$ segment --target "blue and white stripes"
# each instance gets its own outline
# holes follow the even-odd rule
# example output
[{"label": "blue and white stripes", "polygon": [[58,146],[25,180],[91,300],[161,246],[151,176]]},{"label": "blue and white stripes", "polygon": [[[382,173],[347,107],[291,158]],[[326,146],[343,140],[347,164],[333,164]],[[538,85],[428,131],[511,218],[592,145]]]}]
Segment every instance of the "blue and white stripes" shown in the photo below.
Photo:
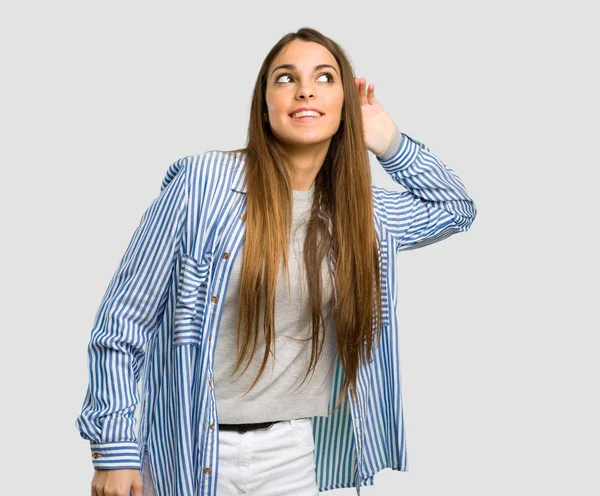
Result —
[{"label": "blue and white stripes", "polygon": [[374,203],[375,208],[395,242],[397,250],[410,250],[437,242],[459,232],[468,231],[476,215],[476,207],[459,177],[423,144],[396,130],[393,142],[399,134],[402,142],[397,150],[388,150],[376,158],[392,178],[396,182],[405,187],[407,191],[401,192],[389,191],[379,187],[374,187],[377,193]]},{"label": "blue and white stripes", "polygon": [[[213,356],[231,269],[244,240],[246,215],[245,154],[212,151],[182,158],[169,167],[158,196],[147,209],[105,293],[93,325],[88,350],[90,382],[76,425],[84,439],[89,440],[94,468],[139,468],[147,457],[157,496],[216,496],[218,469],[218,415],[213,384]],[[375,224],[381,243],[383,298],[386,308],[380,345],[374,349],[373,361],[359,369],[357,388],[350,391],[346,402],[334,415],[312,418],[317,480],[320,491],[346,487],[372,486],[374,474],[385,468],[407,471],[407,454],[402,405],[396,301],[396,251],[419,248],[470,228],[476,214],[475,206],[460,179],[423,144],[397,131],[391,147],[376,158],[393,179],[408,191],[396,192],[373,186]],[[344,378],[339,357],[334,367],[330,412],[335,405]],[[134,432],[134,411],[140,402],[139,432]],[[141,403],[137,390],[138,380],[142,387]]]},{"label": "blue and white stripes", "polygon": [[179,249],[187,208],[187,191],[185,169],[180,168],[178,175],[174,174],[175,167],[171,166],[163,183],[160,196],[153,201],[144,214],[104,295],[93,324],[88,350],[88,362],[90,379],[81,414],[76,420],[82,436],[90,441],[95,468],[140,468],[139,448],[134,431],[134,409],[139,400],[137,386],[144,357],[143,347],[155,332],[158,320],[163,312],[169,277],[173,267],[174,258]]}]

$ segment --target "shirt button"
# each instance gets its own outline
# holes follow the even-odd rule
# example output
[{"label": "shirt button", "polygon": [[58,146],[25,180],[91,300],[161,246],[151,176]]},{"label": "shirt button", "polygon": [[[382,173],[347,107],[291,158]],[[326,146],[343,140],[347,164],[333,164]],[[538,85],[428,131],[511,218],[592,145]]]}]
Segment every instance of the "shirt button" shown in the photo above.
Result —
[{"label": "shirt button", "polygon": [[210,467],[207,467],[204,469],[205,473],[210,473],[211,471]]},{"label": "shirt button", "polygon": [[98,453],[93,453],[93,458],[96,459],[100,457],[100,454]]},{"label": "shirt button", "polygon": [[226,259],[229,258],[229,254],[228,252],[224,252],[223,257],[224,258]]},{"label": "shirt button", "polygon": [[213,423],[211,423],[210,426],[211,429],[214,429],[215,428],[215,424]]},{"label": "shirt button", "polygon": [[243,213],[241,216],[242,221],[243,220],[246,220],[246,213]]},{"label": "shirt button", "polygon": [[210,336],[208,339],[209,344],[210,343],[212,339]]},{"label": "shirt button", "polygon": [[213,296],[211,299],[212,302],[216,302],[218,301],[218,297],[217,296]]},{"label": "shirt button", "polygon": [[209,380],[209,385],[213,386],[212,385],[212,380]]}]

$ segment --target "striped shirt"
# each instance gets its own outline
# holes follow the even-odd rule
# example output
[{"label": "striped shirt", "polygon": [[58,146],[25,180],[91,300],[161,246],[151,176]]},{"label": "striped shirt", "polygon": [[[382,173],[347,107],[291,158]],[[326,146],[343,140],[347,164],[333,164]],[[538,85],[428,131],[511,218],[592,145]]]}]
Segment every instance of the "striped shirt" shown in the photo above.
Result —
[{"label": "striped shirt", "polygon": [[[216,496],[219,437],[213,370],[214,351],[232,264],[244,240],[246,214],[245,155],[213,150],[184,157],[171,164],[162,182],[160,194],[146,210],[108,286],[95,316],[88,348],[89,383],[80,414],[75,423],[81,437],[89,441],[94,469],[141,469],[147,457],[157,496]],[[476,215],[476,208],[460,178],[422,143],[397,129],[392,141],[399,145],[390,147],[376,159],[395,182],[407,189],[401,193],[372,185],[375,227],[379,238],[382,293],[381,344],[373,349],[373,361],[359,367],[356,388],[351,388],[342,406],[329,417],[312,417],[317,485],[320,491],[351,487],[372,486],[374,475],[385,468],[407,471],[407,448],[403,416],[396,307],[396,253],[428,245],[469,229]],[[345,377],[338,357],[333,369],[329,410],[333,410]],[[140,402],[140,425],[136,434],[134,412]],[[335,262],[332,249],[327,256],[331,275]],[[142,394],[137,393],[140,379]]]}]

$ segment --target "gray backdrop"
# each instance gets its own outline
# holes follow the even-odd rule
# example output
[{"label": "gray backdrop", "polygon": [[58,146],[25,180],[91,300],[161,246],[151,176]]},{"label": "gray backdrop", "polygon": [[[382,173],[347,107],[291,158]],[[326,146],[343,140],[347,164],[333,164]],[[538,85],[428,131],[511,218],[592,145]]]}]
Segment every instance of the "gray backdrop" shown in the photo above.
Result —
[{"label": "gray backdrop", "polygon": [[[93,471],[88,443],[80,438],[75,426],[87,385],[86,350],[94,314],[141,215],[158,192],[167,167],[178,158],[212,149],[232,149],[244,146],[252,86],[265,54],[282,35],[306,25],[322,31],[348,50],[358,76],[376,84],[376,94],[401,130],[421,141],[459,174],[476,203],[478,215],[471,231],[421,249],[400,254],[399,304],[403,397],[410,469],[404,473],[387,469],[375,475],[375,486],[363,488],[364,495],[599,495],[598,319],[591,306],[598,300],[597,228],[598,142],[598,29],[591,2],[371,2],[363,3],[308,1],[295,3],[257,2],[29,2],[2,6],[2,120],[3,206],[2,281],[3,306],[2,387],[3,494],[88,495]],[[375,185],[401,190],[371,155]],[[354,488],[327,492],[354,495]],[[434,298],[436,311],[427,308]]]}]

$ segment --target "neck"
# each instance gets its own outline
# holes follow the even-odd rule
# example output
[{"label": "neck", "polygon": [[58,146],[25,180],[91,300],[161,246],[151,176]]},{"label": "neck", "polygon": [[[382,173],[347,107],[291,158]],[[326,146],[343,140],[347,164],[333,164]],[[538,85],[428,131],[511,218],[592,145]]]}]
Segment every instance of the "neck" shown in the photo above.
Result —
[{"label": "neck", "polygon": [[314,186],[315,179],[323,164],[328,151],[330,140],[316,144],[296,146],[286,146],[285,151],[287,157],[292,168],[290,174],[292,185],[292,189],[298,191],[308,191]]}]

